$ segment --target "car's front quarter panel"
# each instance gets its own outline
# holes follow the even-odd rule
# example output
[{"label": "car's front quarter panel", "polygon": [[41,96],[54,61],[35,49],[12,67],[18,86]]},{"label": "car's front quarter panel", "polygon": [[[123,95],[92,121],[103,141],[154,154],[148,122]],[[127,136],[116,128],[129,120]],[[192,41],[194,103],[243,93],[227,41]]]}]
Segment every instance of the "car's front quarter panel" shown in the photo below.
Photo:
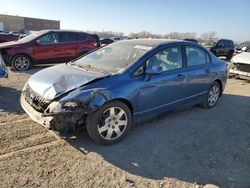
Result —
[{"label": "car's front quarter panel", "polygon": [[139,85],[139,82],[134,82],[129,76],[125,75],[114,75],[92,83],[74,90],[58,100],[63,103],[71,101],[80,102],[83,104],[85,113],[91,113],[97,110],[104,104],[112,100],[124,100],[131,104],[133,108],[133,112],[137,111],[137,97]]}]

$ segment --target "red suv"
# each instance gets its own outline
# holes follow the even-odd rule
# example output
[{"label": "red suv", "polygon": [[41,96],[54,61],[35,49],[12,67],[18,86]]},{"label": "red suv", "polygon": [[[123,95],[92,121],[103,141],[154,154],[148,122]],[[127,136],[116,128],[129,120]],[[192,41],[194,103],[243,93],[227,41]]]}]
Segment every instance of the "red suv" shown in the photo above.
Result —
[{"label": "red suv", "polygon": [[0,44],[0,52],[4,60],[8,66],[12,66],[15,70],[23,71],[29,69],[32,65],[36,64],[47,63],[53,63],[66,62],[97,48],[97,44],[92,35],[79,31],[53,30],[44,30],[34,33],[17,41],[8,42]]}]

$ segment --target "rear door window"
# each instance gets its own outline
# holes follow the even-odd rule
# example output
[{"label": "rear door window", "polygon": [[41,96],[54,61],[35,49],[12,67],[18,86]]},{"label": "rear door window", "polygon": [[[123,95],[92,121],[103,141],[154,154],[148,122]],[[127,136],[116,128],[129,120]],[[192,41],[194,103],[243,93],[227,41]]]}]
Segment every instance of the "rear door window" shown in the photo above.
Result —
[{"label": "rear door window", "polygon": [[206,64],[208,60],[209,62],[210,60],[210,58],[207,53],[203,50],[197,47],[186,46],[186,50],[187,64],[188,67],[199,65]]},{"label": "rear door window", "polygon": [[61,33],[60,32],[59,42],[65,43],[66,42],[74,42],[83,41],[87,39],[87,34],[83,33],[66,32],[65,32]]}]

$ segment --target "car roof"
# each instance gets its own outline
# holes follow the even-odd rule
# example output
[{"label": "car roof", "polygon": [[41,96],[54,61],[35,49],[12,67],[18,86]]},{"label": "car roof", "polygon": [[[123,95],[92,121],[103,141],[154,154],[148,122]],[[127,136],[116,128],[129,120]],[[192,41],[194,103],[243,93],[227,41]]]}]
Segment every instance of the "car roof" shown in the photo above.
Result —
[{"label": "car roof", "polygon": [[232,41],[233,43],[233,40],[229,39],[220,39],[219,41],[223,40],[224,41]]},{"label": "car roof", "polygon": [[124,43],[138,45],[142,45],[146,46],[155,47],[160,45],[173,43],[190,44],[196,44],[193,42],[186,41],[180,40],[164,39],[132,39],[130,40],[123,40],[118,42],[120,43]]},{"label": "car roof", "polygon": [[72,30],[62,29],[58,30],[52,29],[50,30],[40,30],[40,32],[45,32],[43,33],[52,32],[71,32],[80,33],[84,33],[88,34],[88,33],[78,30]]}]

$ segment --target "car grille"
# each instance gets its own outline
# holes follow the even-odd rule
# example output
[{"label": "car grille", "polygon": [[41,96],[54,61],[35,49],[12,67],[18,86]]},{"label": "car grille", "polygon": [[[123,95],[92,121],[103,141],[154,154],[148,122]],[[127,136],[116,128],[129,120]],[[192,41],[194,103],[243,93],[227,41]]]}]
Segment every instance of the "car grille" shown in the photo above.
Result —
[{"label": "car grille", "polygon": [[29,86],[28,84],[22,94],[24,95],[26,101],[35,109],[39,112],[44,113],[45,109],[46,110],[50,103],[51,102],[47,100],[42,97],[34,92]]},{"label": "car grille", "polygon": [[245,72],[249,72],[250,74],[250,65],[248,64],[237,63],[235,67],[237,70]]}]

